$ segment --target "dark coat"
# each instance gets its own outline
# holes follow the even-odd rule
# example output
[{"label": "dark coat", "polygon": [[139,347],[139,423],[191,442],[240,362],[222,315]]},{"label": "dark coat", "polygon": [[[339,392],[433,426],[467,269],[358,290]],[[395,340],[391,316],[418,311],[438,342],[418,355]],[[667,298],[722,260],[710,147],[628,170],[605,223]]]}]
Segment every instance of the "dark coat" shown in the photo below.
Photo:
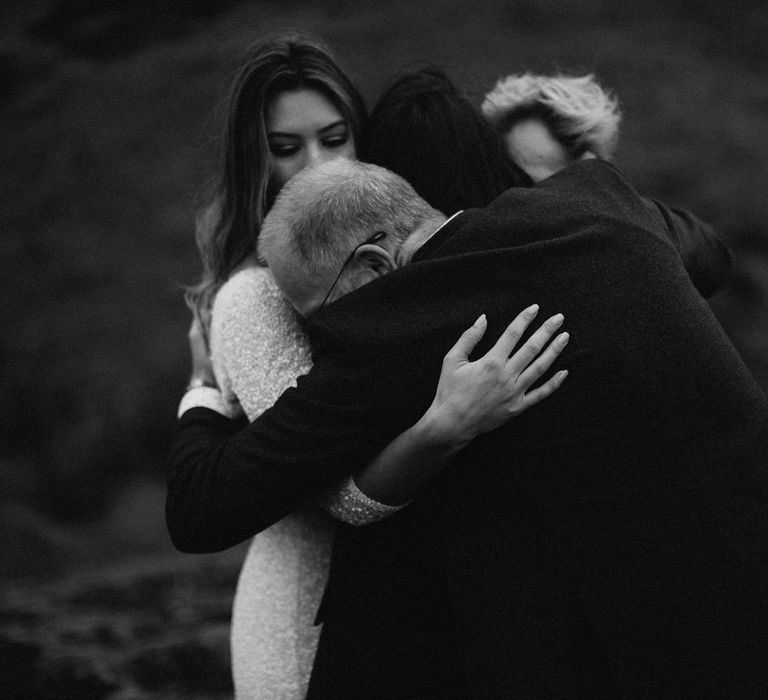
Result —
[{"label": "dark coat", "polygon": [[[226,508],[212,504],[206,518],[221,516],[244,538],[291,510],[346,471],[357,468],[422,415],[432,398],[442,355],[481,312],[490,320],[481,353],[524,306],[540,303],[540,317],[563,311],[572,340],[556,367],[572,372],[561,391],[503,428],[476,439],[426,492],[393,518],[364,528],[340,527],[329,589],[322,610],[324,626],[309,698],[396,698],[623,697],[685,695],[748,696],[768,692],[767,536],[768,532],[768,404],[683,269],[663,216],[645,203],[612,166],[593,161],[574,166],[530,189],[510,190],[484,210],[469,210],[452,221],[420,250],[413,264],[336,301],[307,326],[316,354],[315,368],[255,423],[227,442],[210,445],[220,430],[203,409],[186,413],[175,453],[177,485],[200,477],[201,463],[217,463],[210,489],[236,491]],[[175,523],[179,541],[201,523]]]}]

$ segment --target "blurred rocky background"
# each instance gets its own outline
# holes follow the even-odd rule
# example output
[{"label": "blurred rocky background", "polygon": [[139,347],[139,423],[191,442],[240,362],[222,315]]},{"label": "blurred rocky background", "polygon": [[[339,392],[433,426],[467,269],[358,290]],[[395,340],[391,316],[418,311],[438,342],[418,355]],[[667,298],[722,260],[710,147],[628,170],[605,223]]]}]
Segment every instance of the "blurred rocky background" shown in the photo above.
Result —
[{"label": "blurred rocky background", "polygon": [[243,547],[213,556],[185,556],[172,551],[163,524],[163,459],[188,368],[186,333],[189,322],[181,287],[196,280],[197,259],[192,236],[195,205],[214,168],[221,99],[242,48],[266,31],[295,26],[319,34],[334,48],[370,103],[393,72],[423,60],[442,65],[478,100],[499,76],[516,70],[592,72],[619,94],[625,115],[617,163],[644,193],[690,209],[716,225],[735,250],[734,275],[711,305],[764,390],[768,390],[768,22],[763,0],[647,0],[394,0],[384,3],[367,0],[131,0],[6,0],[0,7],[0,304],[3,319],[0,353],[0,698],[57,698],[228,697],[231,693],[227,639],[230,604]]}]

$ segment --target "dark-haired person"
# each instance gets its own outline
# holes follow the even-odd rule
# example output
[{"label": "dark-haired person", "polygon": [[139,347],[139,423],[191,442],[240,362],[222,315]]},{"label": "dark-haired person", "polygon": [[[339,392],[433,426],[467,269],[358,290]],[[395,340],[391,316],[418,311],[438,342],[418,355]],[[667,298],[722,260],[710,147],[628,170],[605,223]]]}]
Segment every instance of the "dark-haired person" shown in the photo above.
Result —
[{"label": "dark-haired person", "polygon": [[[512,75],[498,82],[479,110],[439,67],[428,67],[401,75],[384,91],[372,111],[365,134],[362,159],[382,166],[404,177],[425,200],[440,211],[451,213],[468,208],[485,206],[510,187],[527,187],[586,156],[610,160],[617,144],[620,114],[615,96],[601,88],[592,75],[577,77],[566,76]],[[664,216],[670,236],[694,285],[706,299],[711,296],[724,284],[730,269],[730,250],[710,226],[683,209],[669,207],[652,199],[642,199],[655,216]]]},{"label": "dark-haired person", "polygon": [[533,180],[515,163],[507,157],[498,134],[488,124],[470,101],[441,69],[431,66],[400,75],[384,91],[371,112],[362,150],[362,160],[380,165],[404,177],[424,199],[441,212],[455,212],[467,208],[485,206],[497,196],[511,187],[528,187]]}]

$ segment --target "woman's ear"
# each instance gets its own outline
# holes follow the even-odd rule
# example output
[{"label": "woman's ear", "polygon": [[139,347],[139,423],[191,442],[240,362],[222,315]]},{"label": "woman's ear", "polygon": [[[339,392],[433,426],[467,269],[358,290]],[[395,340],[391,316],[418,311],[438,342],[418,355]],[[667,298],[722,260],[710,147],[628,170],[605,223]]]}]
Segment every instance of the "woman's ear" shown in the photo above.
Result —
[{"label": "woman's ear", "polygon": [[375,244],[366,244],[359,247],[354,255],[355,266],[365,273],[369,273],[376,277],[380,277],[397,269],[397,265],[392,255],[385,249]]}]

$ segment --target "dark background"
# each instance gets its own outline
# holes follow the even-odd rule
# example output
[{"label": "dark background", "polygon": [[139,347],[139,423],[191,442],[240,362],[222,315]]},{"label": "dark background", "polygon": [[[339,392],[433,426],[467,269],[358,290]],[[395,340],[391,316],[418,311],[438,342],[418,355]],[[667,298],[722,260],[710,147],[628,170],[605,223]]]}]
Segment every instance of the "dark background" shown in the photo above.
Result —
[{"label": "dark background", "polygon": [[192,237],[196,198],[214,170],[221,99],[243,48],[265,31],[293,27],[313,31],[332,45],[370,104],[393,72],[423,59],[443,66],[478,100],[500,75],[521,70],[591,72],[619,94],[625,115],[617,163],[642,192],[690,209],[717,226],[736,252],[731,283],[712,302],[713,309],[765,391],[768,385],[768,17],[763,2],[572,0],[407,0],[210,2],[202,0],[41,0],[0,5],[0,274],[3,332],[0,341],[0,583],[0,667],[7,668],[0,695],[64,697],[225,696],[229,693],[226,639],[230,602],[242,547],[217,556],[182,556],[171,549],[163,526],[163,458],[188,370],[186,333],[189,321],[181,287],[196,280],[198,264]]}]

